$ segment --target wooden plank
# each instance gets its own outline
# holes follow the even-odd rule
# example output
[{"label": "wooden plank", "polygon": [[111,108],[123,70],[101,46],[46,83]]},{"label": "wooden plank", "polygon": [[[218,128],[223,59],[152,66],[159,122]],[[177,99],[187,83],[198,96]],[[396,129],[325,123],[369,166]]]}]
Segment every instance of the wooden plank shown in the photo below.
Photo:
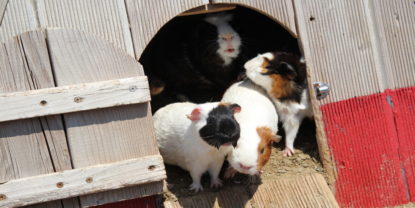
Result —
[{"label": "wooden plank", "polygon": [[379,40],[379,51],[380,59],[384,61],[385,78],[390,83],[388,87],[390,89],[397,89],[407,87],[415,86],[415,63],[413,54],[415,54],[415,7],[413,1],[402,0],[392,1],[383,0],[379,1],[367,0],[368,6],[373,13],[373,22],[376,27]]},{"label": "wooden plank", "polygon": [[86,1],[82,0],[67,0],[63,1],[49,0],[44,0],[36,2],[39,14],[40,27],[55,27],[70,28],[85,31],[94,34],[114,43],[118,47],[127,52],[130,56],[134,56],[134,52],[129,25],[128,21],[127,12],[125,7],[124,0],[90,0]]},{"label": "wooden plank", "polygon": [[[3,183],[13,179],[54,172],[55,170],[71,169],[70,158],[62,123],[60,117],[46,117],[41,120],[37,119],[30,119],[17,122],[8,122],[0,123],[0,162],[2,165],[0,169],[0,182]],[[46,42],[43,33],[38,31],[24,34],[5,43],[0,45],[0,92],[7,92],[31,90],[54,86],[53,78],[47,52]],[[44,204],[44,206],[48,206],[61,207],[61,201]],[[44,125],[48,123],[54,124],[52,125]]]},{"label": "wooden plank", "polygon": [[59,114],[111,107],[146,102],[150,100],[150,96],[147,79],[145,76],[98,82],[66,86],[21,92],[0,94],[0,106],[3,106],[0,115],[0,122],[28,118]]},{"label": "wooden plank", "polygon": [[[80,168],[102,163],[107,163],[145,156],[159,154],[155,138],[152,118],[148,103],[143,103],[122,107],[88,111],[80,113],[72,113],[64,115],[69,145],[71,150],[72,160],[74,168]],[[80,31],[64,30],[47,30],[49,49],[57,85],[61,86],[73,84],[117,79],[144,75],[140,65],[136,60],[117,49],[110,43]],[[99,205],[102,201],[103,196],[107,202],[120,201],[120,195],[113,195],[109,193],[104,196],[100,195],[85,197],[81,197],[81,205]],[[122,199],[138,198],[142,192],[141,187],[123,190]],[[148,187],[153,194],[162,192],[161,186]]]},{"label": "wooden plank", "polygon": [[245,187],[222,188],[218,193],[204,193],[188,197],[183,197],[176,201],[168,201],[164,202],[164,207],[168,208],[191,207],[211,208],[228,207],[244,207],[248,208],[261,207],[307,208],[309,207],[330,208],[339,207],[333,195],[322,176],[314,173],[281,178],[271,181],[264,181],[259,185],[250,185],[248,192]]},{"label": "wooden plank", "polygon": [[0,26],[1,26],[5,11],[6,11],[6,8],[9,0],[0,0]]},{"label": "wooden plank", "polygon": [[0,25],[0,42],[4,42],[19,34],[24,32],[30,30],[37,28],[36,14],[32,3],[35,1],[17,0],[13,0],[8,2],[3,18]]},{"label": "wooden plank", "polygon": [[0,193],[4,199],[0,201],[0,206],[13,207],[26,205],[49,201],[108,190],[116,189],[129,186],[163,180],[166,176],[162,156],[156,155],[122,161],[116,163],[99,165],[49,174],[13,180],[0,185]]},{"label": "wooden plank", "polygon": [[329,208],[334,208],[339,207],[332,193],[323,177],[319,174],[306,174],[284,178],[270,182],[265,183],[259,186],[251,186],[251,192],[254,193],[250,204],[254,207],[273,207],[296,208],[306,208],[310,207]]},{"label": "wooden plank", "polygon": [[294,0],[296,16],[297,16],[298,30],[304,50],[304,54],[311,77],[311,81],[322,81],[330,84],[331,88],[330,96],[320,102],[324,104],[338,101],[358,96],[369,95],[380,91],[385,88],[378,78],[380,76],[377,67],[374,50],[374,41],[370,34],[369,23],[365,11],[364,1],[355,0],[349,1],[343,1],[339,0],[327,2],[319,1]]},{"label": "wooden plank", "polygon": [[170,20],[181,13],[189,9],[199,6],[203,5],[203,1],[185,0],[178,0],[176,1],[164,0],[142,1],[130,0],[126,0],[126,6],[131,26],[131,33],[132,35],[136,59],[139,59],[145,48],[161,27]]}]

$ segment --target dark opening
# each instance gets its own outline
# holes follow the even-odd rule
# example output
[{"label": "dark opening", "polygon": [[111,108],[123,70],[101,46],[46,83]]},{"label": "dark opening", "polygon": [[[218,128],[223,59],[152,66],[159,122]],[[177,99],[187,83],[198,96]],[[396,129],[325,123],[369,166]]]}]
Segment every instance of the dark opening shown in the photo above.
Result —
[{"label": "dark opening", "polygon": [[145,49],[139,61],[143,64],[145,72],[148,77],[153,95],[151,104],[153,112],[169,103],[184,101],[199,103],[210,101],[219,101],[224,91],[234,82],[243,76],[243,63],[261,53],[272,51],[286,51],[300,55],[297,40],[285,28],[266,16],[248,8],[237,6],[236,9],[226,12],[233,15],[230,25],[239,35],[241,39],[240,53],[228,66],[221,66],[223,61],[216,52],[218,48],[217,38],[218,40],[217,28],[204,20],[209,14],[204,14],[176,17],[163,26]]}]

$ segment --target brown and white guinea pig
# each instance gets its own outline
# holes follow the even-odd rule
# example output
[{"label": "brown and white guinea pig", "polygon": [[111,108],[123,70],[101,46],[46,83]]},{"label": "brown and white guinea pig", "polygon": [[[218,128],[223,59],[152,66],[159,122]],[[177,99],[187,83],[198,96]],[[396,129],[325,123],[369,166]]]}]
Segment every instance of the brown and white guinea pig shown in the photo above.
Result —
[{"label": "brown and white guinea pig", "polygon": [[[280,138],[277,134],[278,128],[278,116],[273,103],[266,94],[266,93],[263,89],[252,82],[248,79],[234,84],[225,92],[221,102],[238,103],[243,110],[239,113],[235,115],[235,117],[241,128],[240,135],[237,145],[234,150],[228,155],[227,159],[231,167],[241,173],[253,175],[257,175],[261,173],[264,166],[270,158],[273,142],[279,142]],[[235,174],[226,172],[226,177],[229,177]]]},{"label": "brown and white guinea pig", "polygon": [[185,97],[187,101],[198,103],[220,100],[223,93],[229,86],[233,82],[237,79],[238,74],[243,70],[243,65],[248,58],[240,58],[242,39],[236,30],[232,25],[233,14],[228,13],[217,13],[206,15],[196,15],[180,17],[176,17],[164,26],[157,34],[150,43],[144,52],[140,60],[144,67],[145,72],[149,77],[150,86],[152,93],[152,109],[156,110],[160,107],[170,103],[183,101],[181,98]]},{"label": "brown and white guinea pig", "polygon": [[187,102],[183,103],[176,103],[168,105],[158,110],[153,117],[159,149],[165,163],[178,166],[190,172],[193,182],[190,186],[190,190],[198,191],[203,190],[201,183],[201,178],[202,174],[208,171],[211,178],[211,187],[219,187],[223,184],[218,177],[226,155],[231,152],[239,139],[240,131],[240,127],[238,123],[234,118],[234,114],[241,111],[240,105],[215,102],[211,103],[197,104]]},{"label": "brown and white guinea pig", "polygon": [[246,74],[248,78],[265,89],[275,104],[281,122],[286,133],[286,146],[283,152],[284,156],[291,156],[294,152],[294,143],[300,124],[305,117],[312,117],[313,115],[307,89],[306,69],[304,61],[294,54],[283,52],[266,52],[268,53],[261,54],[245,63]]}]

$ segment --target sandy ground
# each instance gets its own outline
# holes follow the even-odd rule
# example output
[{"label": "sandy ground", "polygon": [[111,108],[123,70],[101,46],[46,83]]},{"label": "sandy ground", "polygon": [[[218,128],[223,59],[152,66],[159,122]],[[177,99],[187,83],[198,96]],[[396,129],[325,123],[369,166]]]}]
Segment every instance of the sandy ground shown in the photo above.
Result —
[{"label": "sandy ground", "polygon": [[[264,173],[260,176],[250,176],[241,174],[237,174],[234,178],[223,181],[224,185],[221,189],[228,189],[238,187],[243,191],[248,189],[249,185],[265,183],[270,180],[274,180],[283,177],[288,177],[299,174],[318,172],[325,176],[323,168],[319,159],[316,141],[315,140],[315,126],[313,121],[305,120],[300,129],[295,143],[296,153],[293,157],[285,157],[281,154],[284,147],[284,141],[274,145],[273,151],[269,163],[265,166]],[[167,185],[164,192],[162,201],[175,201],[183,197],[191,196],[197,194],[199,195],[218,191],[219,189],[213,189],[209,187],[209,178],[207,174],[204,175],[202,179],[202,184],[204,188],[204,191],[198,193],[190,192],[188,188],[191,183],[191,178],[187,171],[185,171],[175,166],[166,165],[167,175]],[[226,162],[221,172],[221,179],[227,166]]]}]

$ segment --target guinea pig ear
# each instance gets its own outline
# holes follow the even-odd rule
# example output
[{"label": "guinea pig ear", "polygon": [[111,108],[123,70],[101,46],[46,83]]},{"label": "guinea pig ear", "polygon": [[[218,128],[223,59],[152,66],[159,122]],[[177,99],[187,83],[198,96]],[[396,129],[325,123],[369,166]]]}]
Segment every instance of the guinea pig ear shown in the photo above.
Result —
[{"label": "guinea pig ear", "polygon": [[239,113],[241,110],[241,106],[237,104],[232,104],[228,107],[234,112],[232,113]]},{"label": "guinea pig ear", "polygon": [[200,108],[196,108],[190,113],[192,114],[187,115],[187,118],[191,120],[191,121],[195,121],[200,120],[200,116],[201,112]]},{"label": "guinea pig ear", "polygon": [[293,66],[286,62],[282,61],[280,63],[279,70],[284,72],[284,73],[288,78],[293,79],[297,76],[297,72],[295,70]]}]

